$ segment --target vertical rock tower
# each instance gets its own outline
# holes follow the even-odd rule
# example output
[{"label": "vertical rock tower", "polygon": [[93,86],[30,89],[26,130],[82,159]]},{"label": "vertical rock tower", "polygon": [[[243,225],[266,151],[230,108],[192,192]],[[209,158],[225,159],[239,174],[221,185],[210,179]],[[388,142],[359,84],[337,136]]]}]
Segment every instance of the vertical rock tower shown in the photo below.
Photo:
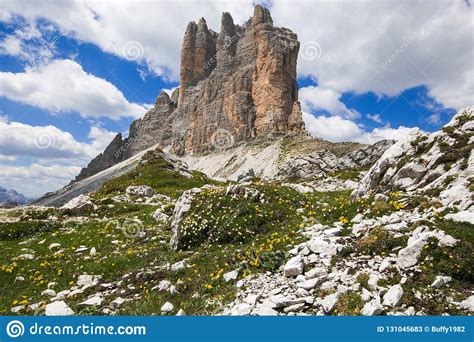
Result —
[{"label": "vertical rock tower", "polygon": [[257,5],[251,18],[242,26],[234,24],[230,13],[222,13],[220,33],[209,29],[204,18],[188,24],[183,38],[180,69],[180,87],[170,96],[162,91],[153,109],[147,112],[143,118],[132,122],[129,137],[124,140],[119,134],[109,146],[87,166],[75,180],[79,180],[96,173],[157,144],[179,155],[204,154],[256,139],[273,139],[285,135],[301,134],[305,132],[298,96],[296,69],[299,44],[296,34],[289,29],[275,27],[269,10],[263,6]]},{"label": "vertical rock tower", "polygon": [[303,132],[304,128],[298,98],[296,75],[296,67],[299,44],[296,34],[287,29],[274,27],[270,12],[259,4],[255,9],[253,17],[243,26],[235,25],[229,13],[222,13],[220,33],[209,30],[203,17],[198,23],[191,22],[187,27],[182,46],[181,57],[179,98],[173,134],[173,148],[180,154],[193,154],[213,151],[216,145],[213,136],[216,132],[224,130],[231,140],[236,143],[262,137],[270,137]]}]

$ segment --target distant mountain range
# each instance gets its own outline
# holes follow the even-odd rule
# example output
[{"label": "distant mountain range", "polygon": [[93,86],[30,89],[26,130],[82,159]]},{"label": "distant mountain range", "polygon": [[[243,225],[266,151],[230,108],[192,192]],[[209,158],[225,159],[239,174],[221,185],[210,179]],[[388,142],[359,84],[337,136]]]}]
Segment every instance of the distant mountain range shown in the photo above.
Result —
[{"label": "distant mountain range", "polygon": [[0,186],[0,206],[12,207],[25,204],[29,202],[29,199],[22,194],[12,189],[7,189]]}]

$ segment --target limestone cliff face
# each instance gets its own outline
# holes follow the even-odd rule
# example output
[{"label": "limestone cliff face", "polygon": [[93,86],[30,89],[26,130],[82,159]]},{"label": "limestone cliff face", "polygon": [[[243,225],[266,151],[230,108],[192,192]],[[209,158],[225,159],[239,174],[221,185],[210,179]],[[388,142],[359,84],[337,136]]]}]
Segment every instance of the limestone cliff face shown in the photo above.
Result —
[{"label": "limestone cliff face", "polygon": [[298,99],[296,76],[296,64],[299,47],[297,36],[288,29],[274,27],[270,13],[266,8],[257,5],[253,17],[243,26],[235,25],[229,13],[222,14],[221,28],[218,34],[208,29],[203,18],[197,24],[191,23],[187,28],[183,42],[181,65],[180,94],[174,128],[172,146],[179,154],[193,154],[212,151],[216,148],[215,133],[224,130],[228,140],[227,145],[260,137],[296,133],[304,131]]},{"label": "limestone cliff face", "polygon": [[173,114],[178,103],[172,101],[168,94],[164,92],[161,92],[156,101],[154,108],[147,112],[143,118],[137,120],[130,125],[129,136],[124,143],[127,145],[123,150],[123,159],[127,159],[135,154],[159,143],[164,147],[171,144],[172,136]]},{"label": "limestone cliff face", "polygon": [[[242,26],[234,24],[233,20],[229,13],[223,13],[219,34],[208,28],[205,19],[189,23],[184,35],[181,53],[180,78],[180,88],[173,93],[171,99],[164,91],[159,96],[154,107],[141,119],[135,121],[131,124],[129,138],[120,141],[116,138],[103,154],[94,159],[88,167],[82,171],[77,180],[106,168],[112,163],[126,159],[145,149],[157,144],[169,148],[178,155],[191,155],[202,154],[229,148],[239,143],[257,139],[271,139],[278,136],[305,133],[298,97],[296,74],[296,67],[299,44],[296,34],[285,28],[274,27],[270,12],[262,6],[256,6],[253,16]],[[111,156],[111,149],[115,150]]]}]

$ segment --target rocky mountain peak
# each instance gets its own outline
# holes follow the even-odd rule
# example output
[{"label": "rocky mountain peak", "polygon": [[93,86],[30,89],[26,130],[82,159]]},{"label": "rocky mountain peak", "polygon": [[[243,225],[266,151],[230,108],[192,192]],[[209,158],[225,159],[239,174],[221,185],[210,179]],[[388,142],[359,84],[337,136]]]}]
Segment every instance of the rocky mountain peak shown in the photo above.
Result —
[{"label": "rocky mountain peak", "polygon": [[255,26],[262,24],[267,24],[271,26],[273,25],[273,21],[269,10],[261,5],[257,5],[254,9],[254,13],[252,19],[252,25]]},{"label": "rocky mountain peak", "polygon": [[299,44],[296,34],[288,29],[275,27],[268,9],[258,4],[252,17],[242,26],[234,24],[232,16],[226,12],[222,14],[221,25],[219,33],[209,29],[204,18],[188,23],[182,41],[180,72],[180,87],[170,96],[162,91],[158,97],[154,107],[147,112],[144,117],[133,122],[130,127],[128,138],[116,137],[102,154],[97,157],[83,170],[76,180],[92,175],[155,145],[165,148],[178,155],[200,155],[222,150],[257,139],[272,139],[287,135],[306,134],[299,102],[296,71]]},{"label": "rocky mountain peak", "polygon": [[28,202],[28,199],[22,194],[13,189],[7,189],[1,186],[0,187],[0,208],[3,207],[9,208],[24,204]]},{"label": "rocky mountain peak", "polygon": [[156,106],[166,106],[170,104],[172,102],[170,97],[169,96],[166,92],[162,91],[158,97],[157,98],[156,102]]}]

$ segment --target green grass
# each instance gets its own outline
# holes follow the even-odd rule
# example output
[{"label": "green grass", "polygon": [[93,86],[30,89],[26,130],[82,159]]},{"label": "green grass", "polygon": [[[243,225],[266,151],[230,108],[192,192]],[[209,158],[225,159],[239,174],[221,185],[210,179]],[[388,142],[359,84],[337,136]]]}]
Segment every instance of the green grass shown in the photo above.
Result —
[{"label": "green grass", "polygon": [[[74,216],[66,210],[52,209],[41,211],[27,210],[17,210],[13,216],[31,220],[5,223],[0,223],[0,314],[10,314],[10,308],[20,304],[26,305],[39,302],[45,299],[41,294],[49,282],[55,282],[54,290],[58,292],[69,288],[74,285],[78,276],[82,274],[96,274],[102,276],[105,283],[119,280],[126,273],[137,273],[142,269],[178,261],[183,257],[181,253],[172,253],[169,246],[170,232],[168,225],[154,222],[152,215],[157,206],[140,204],[118,203],[111,200],[110,196],[124,193],[127,186],[132,184],[153,186],[158,192],[176,197],[181,191],[210,182],[207,178],[195,172],[192,178],[187,178],[170,169],[170,164],[151,153],[147,157],[147,163],[138,167],[134,172],[112,180],[105,184],[92,198],[98,208],[79,214],[90,218],[87,222],[74,222],[64,223],[64,219]],[[81,301],[95,289],[90,289],[67,302],[74,311],[83,314],[95,313],[94,309],[78,310],[77,303]],[[96,256],[78,255],[74,251],[81,245],[97,248]],[[132,278],[131,284],[136,287],[135,293],[145,293],[145,288],[140,279]],[[35,255],[33,260],[19,260],[16,256],[27,253]],[[48,247],[52,243],[60,243],[61,247],[50,251]],[[168,205],[164,208],[168,214],[172,214],[172,206]],[[148,286],[156,285],[158,279],[154,279]],[[47,221],[52,215],[58,221]],[[25,281],[16,281],[16,277],[23,277]],[[131,290],[125,288],[127,295],[132,295]],[[55,254],[59,249],[63,249],[63,253]],[[20,312],[33,314],[32,310]],[[93,218],[106,219],[101,222]],[[143,234],[132,234],[137,231]]]},{"label": "green grass", "polygon": [[358,180],[362,171],[366,171],[369,170],[371,165],[368,166],[355,169],[349,169],[341,170],[334,172],[328,174],[329,176],[338,178],[345,181],[346,180],[354,180],[354,181]]},{"label": "green grass", "polygon": [[[468,223],[462,223],[449,220],[439,220],[431,224],[431,229],[440,229],[459,240],[456,245],[452,247],[439,247],[438,242],[436,238],[430,238],[425,245],[419,258],[421,271],[410,276],[404,286],[405,293],[402,301],[407,305],[414,306],[417,310],[421,310],[428,315],[439,315],[447,313],[451,315],[457,315],[462,314],[461,310],[451,303],[453,301],[460,301],[466,298],[472,290],[472,285],[474,282],[474,276],[472,266],[474,262],[474,226]],[[437,275],[451,276],[452,280],[449,284],[438,289],[431,288],[430,285]],[[414,295],[418,292],[423,293],[421,299]],[[395,275],[396,278],[395,283],[399,282],[399,276]]]},{"label": "green grass", "polygon": [[368,282],[370,277],[369,275],[365,273],[362,273],[357,276],[356,281],[358,283],[364,288],[369,289],[369,287]]},{"label": "green grass", "polygon": [[28,222],[13,222],[1,223],[0,238],[1,241],[17,241],[18,239],[27,238],[36,235],[56,230],[60,227],[58,223],[50,222],[44,223],[46,222],[30,221]]},{"label": "green grass", "polygon": [[[119,279],[124,274],[146,266],[153,262],[161,263],[167,261],[170,254],[167,242],[163,244],[159,239],[152,241],[149,237],[156,236],[166,237],[169,232],[151,224],[144,224],[140,227],[145,233],[145,237],[126,237],[118,222],[124,220],[124,217],[116,217],[117,223],[107,223],[92,222],[77,224],[73,223],[62,225],[62,228],[44,229],[44,222],[37,222],[0,224],[0,284],[2,284],[2,294],[0,298],[0,314],[10,314],[9,308],[25,301],[29,304],[38,302],[45,298],[40,297],[41,291],[45,290],[49,282],[56,282],[55,290],[59,291],[67,289],[73,285],[80,274],[101,274],[106,282]],[[74,251],[81,245],[97,248],[97,255],[92,257],[87,254],[77,255]],[[146,222],[150,213],[148,206],[143,206],[144,211],[134,213]],[[35,256],[34,260],[19,260],[14,257],[25,253],[31,253]],[[51,251],[47,248],[53,242],[62,246]],[[73,309],[79,300],[89,293],[85,294],[70,302]],[[17,276],[23,277],[26,281],[14,281]],[[64,249],[63,253],[53,255],[58,249]],[[112,240],[119,240],[119,245],[112,244]],[[18,250],[25,247],[25,251]],[[42,244],[38,243],[45,240]]]},{"label": "green grass", "polygon": [[[384,215],[394,211],[398,202],[396,200],[397,196],[392,195],[390,203],[379,202],[372,204],[373,197],[354,200],[349,199],[350,191],[341,191],[326,193],[316,193],[303,194],[286,187],[282,187],[277,183],[253,183],[252,188],[260,193],[257,199],[247,198],[243,195],[226,195],[226,188],[204,190],[194,198],[191,210],[184,219],[182,227],[183,235],[181,248],[190,248],[206,242],[217,243],[242,243],[251,239],[258,234],[267,234],[273,231],[275,226],[295,227],[302,228],[303,217],[307,218],[308,224],[315,223],[329,224],[338,221],[349,225],[352,218],[360,212],[365,211],[368,217]],[[345,228],[344,233],[348,234],[349,230]]]},{"label": "green grass", "polygon": [[444,274],[452,277],[460,282],[474,284],[474,271],[472,266],[474,263],[474,225],[464,222],[457,222],[450,220],[439,220],[435,225],[436,228],[444,231],[458,240],[458,243],[452,247],[439,247],[436,238],[431,238],[426,245],[420,257],[422,261],[422,267],[427,278],[432,278],[438,274]]},{"label": "green grass", "polygon": [[211,180],[203,174],[199,172],[193,171],[191,179],[175,171],[172,165],[167,161],[159,156],[159,151],[150,151],[144,157],[145,163],[141,163],[136,169],[124,175],[112,179],[106,182],[96,193],[95,198],[103,198],[114,194],[123,193],[128,186],[135,185],[146,185],[152,187],[156,192],[176,198],[185,190],[195,187],[200,187],[206,184],[217,184],[217,182]]},{"label": "green grass", "polygon": [[273,231],[275,226],[298,227],[303,217],[295,211],[301,207],[301,203],[305,200],[305,196],[294,190],[285,187],[279,188],[259,184],[256,189],[260,194],[258,198],[247,198],[243,195],[226,195],[226,188],[202,190],[193,201],[191,210],[183,221],[182,228],[183,233],[182,244],[183,248],[189,248],[206,242],[215,243],[242,243],[251,239],[257,234],[266,234]]},{"label": "green grass", "polygon": [[361,239],[356,242],[356,251],[361,254],[376,255],[384,254],[390,252],[393,248],[406,245],[407,240],[407,236],[395,237],[392,234],[380,227],[375,227],[377,228],[372,229],[367,236]]},{"label": "green grass", "polygon": [[364,305],[365,304],[361,297],[358,293],[352,292],[347,292],[340,297],[337,303],[334,308],[333,314],[338,315],[351,316],[355,316],[360,315],[360,312]]}]

